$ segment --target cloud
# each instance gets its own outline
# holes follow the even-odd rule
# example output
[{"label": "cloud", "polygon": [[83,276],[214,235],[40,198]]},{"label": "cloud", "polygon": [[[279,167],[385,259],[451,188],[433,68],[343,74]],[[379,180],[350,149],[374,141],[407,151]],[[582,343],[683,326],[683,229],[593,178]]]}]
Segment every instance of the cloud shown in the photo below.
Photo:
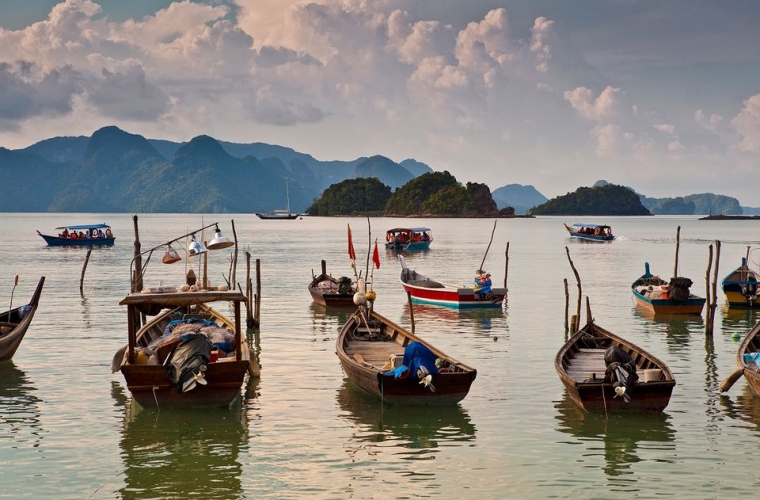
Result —
[{"label": "cloud", "polygon": [[615,88],[608,86],[594,99],[592,91],[585,87],[579,87],[573,90],[563,92],[564,97],[581,116],[586,119],[601,122],[616,118],[620,112],[621,102],[624,92],[619,88]]},{"label": "cloud", "polygon": [[113,73],[105,69],[102,70],[101,78],[94,79],[87,89],[87,99],[106,116],[118,119],[141,121],[155,120],[169,109],[169,96],[155,85],[147,81],[144,71],[141,67],[134,66],[123,73]]},{"label": "cloud", "polygon": [[656,124],[652,126],[661,132],[662,132],[669,135],[674,135],[675,131],[675,129],[674,125],[670,124]]},{"label": "cloud", "polygon": [[738,142],[738,148],[742,151],[751,153],[760,152],[760,94],[756,94],[744,101],[744,106],[738,114],[731,120],[731,124],[742,139]]}]

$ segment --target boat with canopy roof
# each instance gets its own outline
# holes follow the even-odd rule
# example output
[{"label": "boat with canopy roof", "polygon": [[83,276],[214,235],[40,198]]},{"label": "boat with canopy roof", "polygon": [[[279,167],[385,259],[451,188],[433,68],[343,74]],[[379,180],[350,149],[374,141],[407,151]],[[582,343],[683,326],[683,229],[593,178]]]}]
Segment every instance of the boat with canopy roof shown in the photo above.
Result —
[{"label": "boat with canopy roof", "polygon": [[110,246],[115,244],[115,238],[109,225],[104,223],[98,223],[96,224],[70,225],[57,227],[58,235],[52,235],[44,234],[37,230],[37,233],[44,239],[48,246]]}]

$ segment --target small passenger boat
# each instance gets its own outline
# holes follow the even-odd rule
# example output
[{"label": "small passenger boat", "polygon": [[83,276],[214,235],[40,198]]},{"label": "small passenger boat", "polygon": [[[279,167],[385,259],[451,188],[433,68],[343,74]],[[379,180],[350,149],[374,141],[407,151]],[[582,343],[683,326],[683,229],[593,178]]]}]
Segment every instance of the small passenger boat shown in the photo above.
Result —
[{"label": "small passenger boat", "polygon": [[400,278],[402,286],[406,292],[410,294],[413,302],[437,305],[459,309],[472,308],[500,308],[507,293],[507,288],[492,288],[490,274],[486,273],[477,276],[472,285],[453,285],[434,280],[420,274],[416,271],[409,269],[403,256],[399,255],[402,268]]},{"label": "small passenger boat", "polygon": [[464,399],[477,375],[476,370],[455,360],[408,331],[373,311],[371,302],[369,307],[363,306],[346,321],[339,334],[336,343],[336,352],[344,372],[350,381],[364,391],[391,405],[432,405],[455,404]]},{"label": "small passenger boat", "polygon": [[575,223],[572,227],[565,224],[564,225],[572,238],[578,238],[583,240],[603,242],[604,241],[611,241],[615,239],[610,226],[606,225]]},{"label": "small passenger boat", "polygon": [[760,275],[749,267],[746,258],[742,258],[741,266],[737,268],[726,276],[722,282],[722,288],[727,300],[729,307],[744,307],[749,308],[760,307],[758,300],[760,296]]},{"label": "small passenger boat", "polygon": [[39,300],[45,281],[44,275],[40,279],[29,303],[19,307],[13,308],[8,311],[0,313],[0,361],[10,360],[16,352],[24,337],[30,325],[38,307]]},{"label": "small passenger boat", "polygon": [[690,292],[690,287],[693,283],[690,279],[682,277],[673,277],[669,282],[651,274],[649,268],[649,264],[645,262],[645,274],[631,284],[632,292],[638,306],[656,315],[685,314],[701,314],[706,299],[695,295]]},{"label": "small passenger boat", "polygon": [[[142,407],[225,407],[240,396],[247,374],[258,375],[258,364],[241,331],[241,304],[247,302],[246,296],[238,290],[228,290],[227,285],[209,286],[203,270],[204,279],[196,281],[195,275],[184,277],[189,282],[178,286],[147,287],[130,293],[118,304],[127,308],[127,345],[116,353],[112,362],[112,371],[121,371],[132,396]],[[224,248],[235,244],[222,236],[217,224],[217,236],[205,247],[199,245],[195,239],[191,242],[191,255],[206,253],[207,249]],[[219,307],[231,305],[234,312],[233,318],[229,318],[220,312]],[[168,247],[188,235],[170,241],[143,253],[151,252],[163,246]],[[145,267],[141,269],[130,269],[130,275],[143,277]],[[140,327],[140,322],[143,315],[155,316]],[[133,282],[133,288],[140,287]]]},{"label": "small passenger boat", "polygon": [[349,306],[354,306],[353,297],[357,290],[350,277],[335,278],[327,273],[324,259],[322,262],[322,270],[320,275],[314,276],[307,288],[315,302],[324,306],[334,306],[338,307]]},{"label": "small passenger boat", "polygon": [[44,234],[37,230],[38,234],[44,239],[48,246],[109,246],[114,244],[115,239],[110,226],[104,223],[90,224],[62,226],[55,228],[58,232],[57,236]]},{"label": "small passenger boat", "polygon": [[433,236],[430,228],[422,227],[410,227],[408,228],[395,228],[391,229],[386,232],[386,248],[390,249],[411,251],[420,250],[428,250],[433,239]]},{"label": "small passenger boat", "polygon": [[676,381],[667,365],[651,354],[630,342],[609,332],[595,324],[587,301],[587,323],[566,342],[555,357],[555,368],[572,401],[585,410],[592,412],[621,413],[630,412],[654,413],[663,411],[669,402]]}]

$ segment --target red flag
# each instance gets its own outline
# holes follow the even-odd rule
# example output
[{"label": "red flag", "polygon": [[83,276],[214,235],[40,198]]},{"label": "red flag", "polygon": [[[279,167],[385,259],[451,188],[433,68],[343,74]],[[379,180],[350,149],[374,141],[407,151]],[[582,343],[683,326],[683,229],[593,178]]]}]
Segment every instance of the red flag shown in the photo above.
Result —
[{"label": "red flag", "polygon": [[351,260],[356,260],[356,256],[352,241],[352,236],[350,227],[350,223],[348,226],[348,254]]},{"label": "red flag", "polygon": [[380,266],[380,261],[378,247],[377,240],[376,238],[372,260],[378,270]]}]

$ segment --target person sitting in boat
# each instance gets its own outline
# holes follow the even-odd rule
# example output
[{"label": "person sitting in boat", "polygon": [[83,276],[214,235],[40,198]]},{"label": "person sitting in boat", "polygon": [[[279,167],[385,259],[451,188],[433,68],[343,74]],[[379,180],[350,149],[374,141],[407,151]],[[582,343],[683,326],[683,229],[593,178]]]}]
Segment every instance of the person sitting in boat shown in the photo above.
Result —
[{"label": "person sitting in boat", "polygon": [[105,236],[108,238],[114,237],[113,236],[110,228],[107,228],[106,231]]},{"label": "person sitting in boat", "polygon": [[97,237],[100,238],[105,238],[105,234],[103,233],[102,229],[98,229],[97,233]]},{"label": "person sitting in boat", "polygon": [[69,233],[67,228],[64,228],[63,232],[58,236],[62,238],[67,238],[69,237]]},{"label": "person sitting in boat", "polygon": [[491,293],[492,282],[490,278],[491,277],[490,273],[487,273],[483,271],[479,271],[479,275],[475,279],[473,288],[475,293],[482,294],[487,294]]},{"label": "person sitting in boat", "polygon": [[76,231],[72,231],[70,234],[70,238],[73,239],[77,239],[78,237]]},{"label": "person sitting in boat", "polygon": [[422,235],[422,241],[428,241],[430,240],[430,236],[427,232],[423,232]]}]

